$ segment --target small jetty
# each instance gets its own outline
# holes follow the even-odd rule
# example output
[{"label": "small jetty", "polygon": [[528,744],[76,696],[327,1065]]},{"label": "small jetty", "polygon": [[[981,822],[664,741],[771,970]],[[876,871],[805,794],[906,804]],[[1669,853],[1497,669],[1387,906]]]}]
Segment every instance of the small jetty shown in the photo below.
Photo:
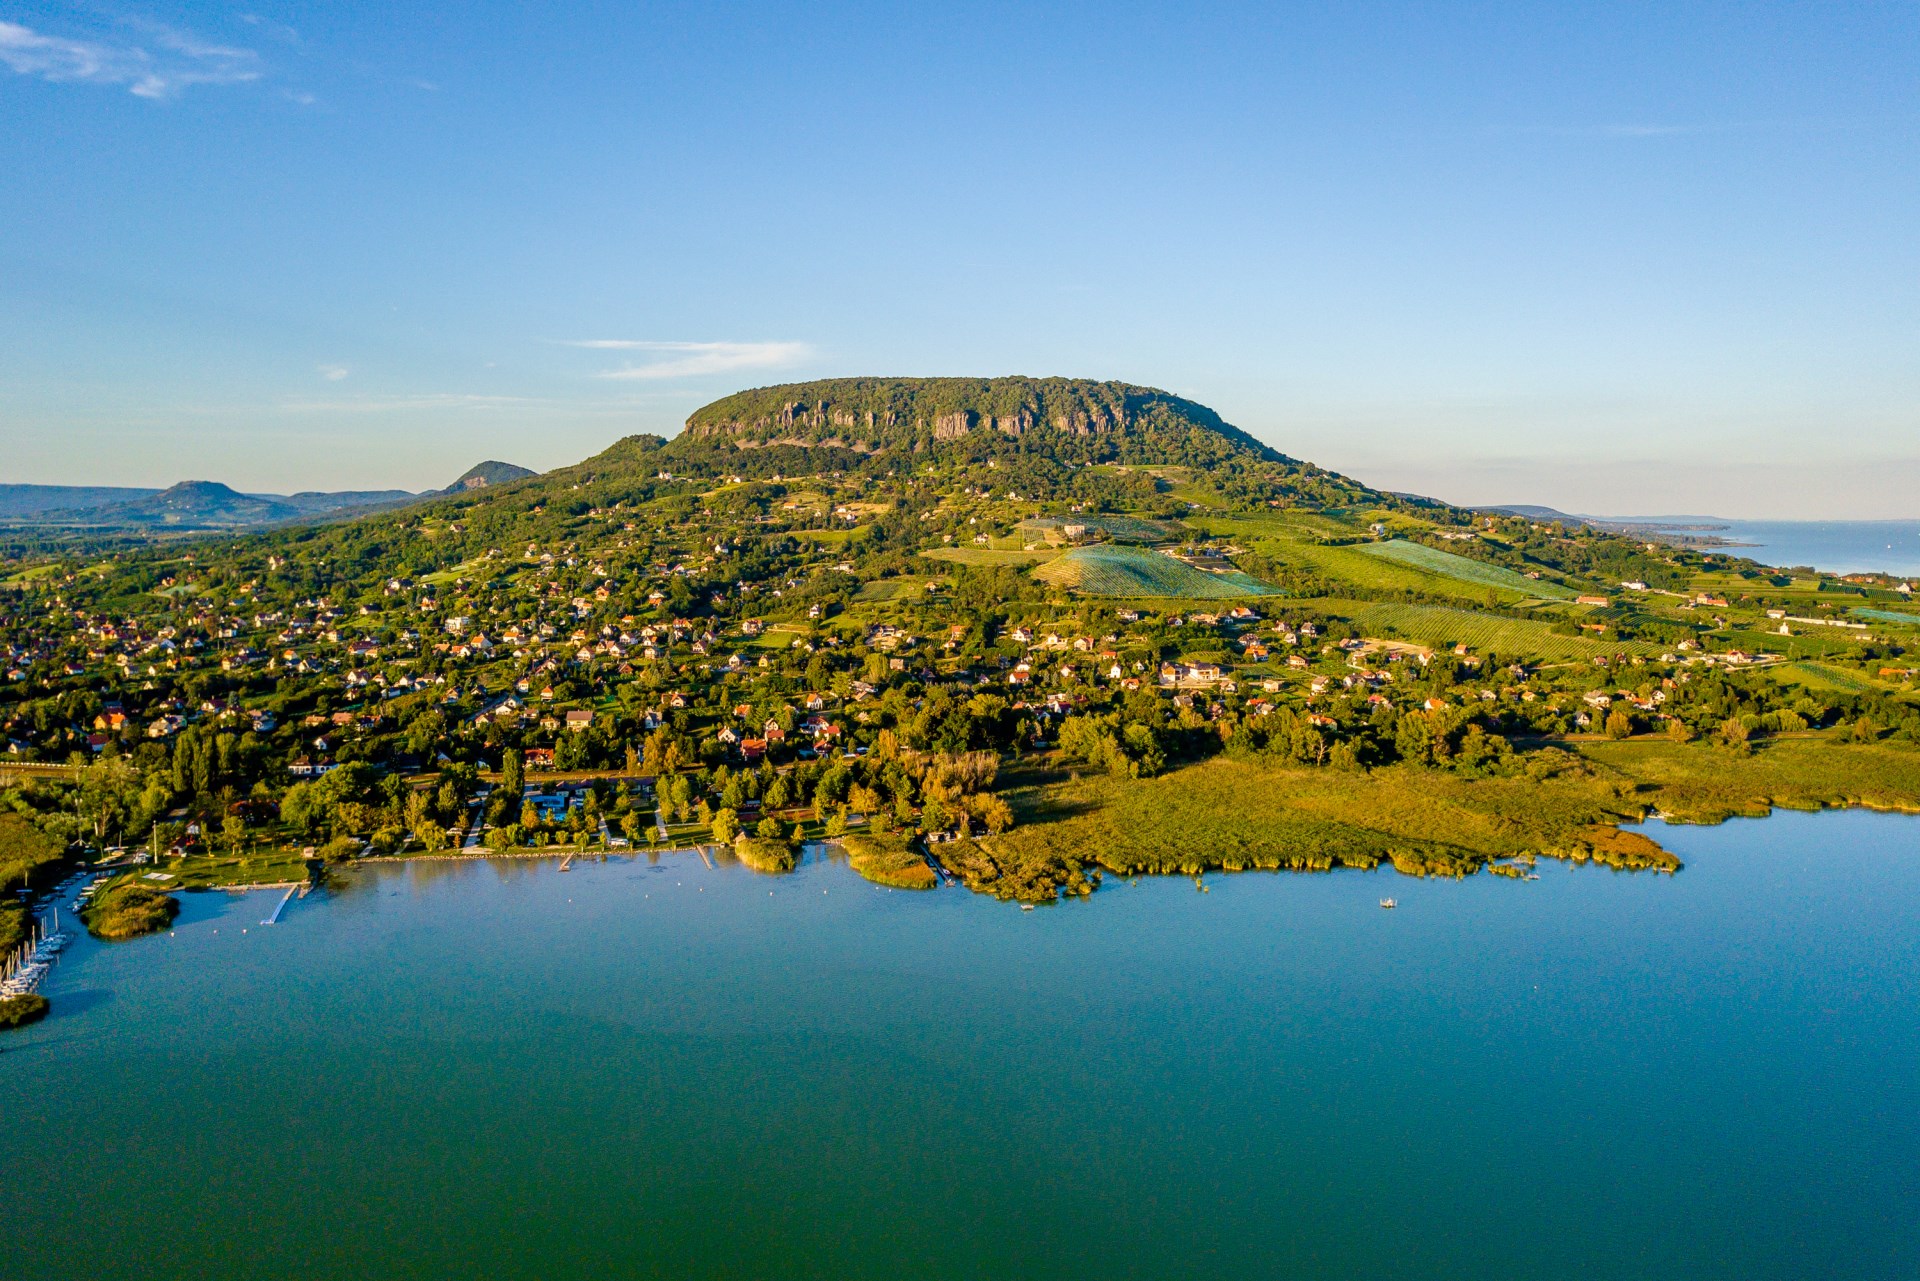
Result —
[{"label": "small jetty", "polygon": [[286,906],[296,894],[301,892],[301,885],[290,885],[269,916],[261,921],[262,925],[277,925]]}]

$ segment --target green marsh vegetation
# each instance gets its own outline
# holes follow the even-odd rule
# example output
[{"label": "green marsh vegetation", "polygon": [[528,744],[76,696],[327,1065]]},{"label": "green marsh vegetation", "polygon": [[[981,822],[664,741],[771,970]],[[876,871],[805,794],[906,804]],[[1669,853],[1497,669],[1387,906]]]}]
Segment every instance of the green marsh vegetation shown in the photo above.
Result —
[{"label": "green marsh vegetation", "polygon": [[939,879],[925,860],[912,849],[909,838],[901,833],[849,833],[840,839],[853,870],[868,880],[888,887],[906,889],[934,889]]},{"label": "green marsh vegetation", "polygon": [[122,877],[109,885],[95,898],[84,914],[89,932],[99,939],[114,941],[129,939],[164,929],[171,924],[178,912],[178,903],[168,892],[130,877]]},{"label": "green marsh vegetation", "polygon": [[797,864],[797,855],[794,846],[785,840],[742,833],[734,838],[731,847],[736,858],[743,864],[755,871],[772,874],[791,872]]}]

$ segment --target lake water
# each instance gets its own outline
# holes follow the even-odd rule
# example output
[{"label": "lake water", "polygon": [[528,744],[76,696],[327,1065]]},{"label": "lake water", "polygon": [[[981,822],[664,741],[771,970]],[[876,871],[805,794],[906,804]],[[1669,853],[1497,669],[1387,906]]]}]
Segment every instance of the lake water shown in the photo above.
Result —
[{"label": "lake water", "polygon": [[888,893],[825,861],[776,879],[686,856],[592,864],[428,863],[361,873],[351,888],[291,904],[279,926],[261,927],[269,896],[188,895],[176,932],[112,947],[78,944],[49,987],[56,1017],[0,1042],[0,1275],[10,1277],[825,1277],[1914,1278],[1920,1256],[1920,821],[1832,812],[1657,832],[1688,864],[1673,878],[1543,863],[1538,881],[1421,882],[1386,874],[1277,875],[1114,881],[1088,901],[1025,912],[957,890]]},{"label": "lake water", "polygon": [[1879,572],[1901,575],[1920,575],[1920,521],[1754,521],[1698,517],[1678,519],[1717,526],[1697,533],[1747,545],[1725,549],[1730,553],[1777,566],[1808,566],[1830,573]]}]

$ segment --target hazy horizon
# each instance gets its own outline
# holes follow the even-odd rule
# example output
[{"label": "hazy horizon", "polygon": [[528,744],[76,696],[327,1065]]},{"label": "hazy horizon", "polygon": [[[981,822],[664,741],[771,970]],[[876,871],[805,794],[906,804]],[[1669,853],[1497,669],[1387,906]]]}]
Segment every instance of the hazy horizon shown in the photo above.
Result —
[{"label": "hazy horizon", "polygon": [[1203,402],[1269,445],[1376,485],[1472,504],[1531,503],[1617,516],[1691,510],[1752,518],[1920,518],[1920,171],[1911,163],[1920,107],[1920,12],[1871,6],[1691,6],[1672,12],[1511,5],[1276,12],[1261,6],[1101,9],[694,6],[548,14],[483,3],[450,15],[382,6],[34,5],[0,12],[0,165],[0,409],[7,483],[160,486],[200,477],[252,492],[438,487],[483,457],[551,470],[636,432],[673,433],[693,408],[742,387],[856,373],[1063,374],[1151,384]]}]

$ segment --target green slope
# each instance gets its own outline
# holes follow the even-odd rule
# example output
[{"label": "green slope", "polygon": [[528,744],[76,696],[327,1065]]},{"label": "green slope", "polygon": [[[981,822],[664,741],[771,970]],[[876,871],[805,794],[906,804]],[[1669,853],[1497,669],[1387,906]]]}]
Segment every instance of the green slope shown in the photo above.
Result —
[{"label": "green slope", "polygon": [[1221,599],[1281,594],[1274,588],[1238,571],[1219,574],[1202,571],[1164,554],[1122,545],[1103,545],[1072,549],[1034,570],[1034,576],[1050,584],[1094,596],[1133,598]]},{"label": "green slope", "polygon": [[1505,590],[1546,599],[1571,599],[1576,593],[1556,583],[1529,579],[1516,571],[1405,540],[1396,540],[1364,546],[1358,549],[1368,555],[1462,582]]}]

